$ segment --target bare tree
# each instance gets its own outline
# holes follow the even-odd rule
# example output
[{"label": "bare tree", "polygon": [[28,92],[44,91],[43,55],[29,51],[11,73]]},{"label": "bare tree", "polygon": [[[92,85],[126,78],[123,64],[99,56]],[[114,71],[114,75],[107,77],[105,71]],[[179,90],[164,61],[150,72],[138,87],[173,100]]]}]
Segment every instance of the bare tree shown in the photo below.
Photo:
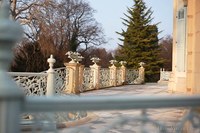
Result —
[{"label": "bare tree", "polygon": [[35,35],[34,38],[42,42],[46,42],[50,43],[49,40],[51,40],[51,44],[54,46],[67,49],[69,50],[76,51],[80,46],[84,45],[86,50],[89,46],[96,45],[100,45],[104,43],[105,43],[105,41],[103,33],[101,27],[99,27],[99,25],[95,20],[93,16],[94,11],[90,6],[90,5],[82,0],[67,0],[53,1],[50,0],[46,1],[40,1],[39,5],[44,5],[42,6],[33,6],[30,10],[29,15],[31,19],[30,20],[28,26],[29,24],[29,31],[31,28],[32,35]]},{"label": "bare tree", "polygon": [[[29,41],[29,43],[34,44],[38,44],[41,50],[44,59],[48,58],[50,54],[53,54],[60,64],[56,66],[62,66],[65,59],[65,53],[70,50],[72,51],[76,51],[80,48],[86,50],[90,47],[95,45],[97,46],[102,44],[106,42],[101,28],[94,18],[93,15],[94,11],[86,1],[80,0],[30,0],[29,1],[25,0],[10,0],[12,16],[14,20],[19,21],[23,25],[25,32],[26,37]],[[18,50],[26,47],[17,47],[18,51],[24,51],[22,50]]]},{"label": "bare tree", "polygon": [[87,67],[93,64],[91,60],[89,60],[93,57],[97,57],[101,59],[99,63],[98,63],[101,67],[106,68],[110,65],[110,62],[109,61],[113,59],[112,53],[110,51],[106,51],[106,49],[104,48],[100,48],[93,47],[89,48],[85,53],[84,50],[79,52],[81,53],[81,54],[84,58],[82,62],[86,67]]}]

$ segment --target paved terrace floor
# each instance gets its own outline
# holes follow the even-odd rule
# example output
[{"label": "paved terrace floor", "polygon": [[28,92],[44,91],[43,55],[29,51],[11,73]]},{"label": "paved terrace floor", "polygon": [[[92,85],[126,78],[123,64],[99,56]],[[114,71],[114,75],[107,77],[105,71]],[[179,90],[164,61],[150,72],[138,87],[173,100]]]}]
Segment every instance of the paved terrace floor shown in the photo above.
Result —
[{"label": "paved terrace floor", "polygon": [[[168,93],[167,89],[167,85],[161,85],[154,83],[149,83],[151,84],[137,85],[130,85],[117,87],[109,88],[82,93],[81,96],[96,96],[105,95],[109,96],[120,95],[134,96],[138,95],[142,97],[142,96],[149,95],[163,95],[167,96],[174,95],[183,95],[181,94],[174,94]],[[133,117],[137,116],[142,112],[139,110],[128,110],[124,111],[117,110],[113,111],[102,111],[90,112],[91,115],[92,113],[93,119],[80,125],[75,127],[88,127],[92,133],[98,133],[100,132],[108,126],[112,124],[117,117],[122,116],[129,117]],[[155,120],[159,120],[167,125],[167,128],[170,132],[171,133],[175,132],[175,126],[180,119],[183,114],[184,114],[184,110],[180,108],[168,108],[166,109],[149,109],[147,113],[149,117]],[[136,127],[134,127],[135,125],[130,122],[125,125],[125,126],[110,130],[109,133],[135,133],[139,132],[140,128],[138,127],[136,122]],[[65,133],[70,132],[70,128],[66,128],[59,131],[62,133]],[[153,132],[161,130],[159,127],[155,127],[152,131]]]}]

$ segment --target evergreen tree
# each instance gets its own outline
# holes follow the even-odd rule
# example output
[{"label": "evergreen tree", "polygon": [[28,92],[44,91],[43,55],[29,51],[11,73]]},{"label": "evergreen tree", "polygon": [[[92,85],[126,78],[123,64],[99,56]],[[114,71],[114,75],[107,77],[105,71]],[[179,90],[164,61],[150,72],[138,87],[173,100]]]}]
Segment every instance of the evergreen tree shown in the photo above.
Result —
[{"label": "evergreen tree", "polygon": [[157,24],[153,24],[151,23],[153,18],[151,17],[152,13],[151,8],[147,8],[143,0],[134,0],[134,6],[130,8],[128,8],[128,14],[124,14],[127,18],[128,19],[123,18],[123,23],[126,27],[127,25],[127,30],[125,32],[123,29],[121,33],[117,32],[119,34],[124,38],[120,39],[123,43],[118,50],[116,55],[116,59],[119,60],[123,60],[127,61],[127,67],[130,68],[138,68],[138,63],[143,61],[146,65],[145,66],[146,71],[145,73],[146,81],[154,81],[158,80],[160,67],[162,67],[163,61],[159,56],[160,52],[160,48],[158,44],[158,35],[159,33],[157,28]]}]

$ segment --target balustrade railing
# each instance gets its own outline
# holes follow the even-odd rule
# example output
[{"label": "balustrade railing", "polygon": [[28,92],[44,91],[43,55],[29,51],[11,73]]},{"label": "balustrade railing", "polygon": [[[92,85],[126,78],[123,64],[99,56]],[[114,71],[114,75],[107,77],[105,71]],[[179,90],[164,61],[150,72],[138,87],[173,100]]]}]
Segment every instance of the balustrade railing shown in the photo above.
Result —
[{"label": "balustrade railing", "polygon": [[[14,81],[22,88],[23,88],[24,93],[29,96],[38,96],[45,95],[47,90],[47,78],[48,74],[46,70],[45,72],[37,73],[14,72],[9,72],[9,75],[12,76]],[[55,93],[60,94],[68,89],[68,80],[70,77],[68,68],[64,67],[60,68],[58,68],[54,69],[55,73]],[[83,81],[82,86],[83,87],[79,88],[81,92],[95,89],[94,82],[94,71],[90,68],[84,68],[83,75]],[[103,88],[110,87],[113,85],[111,83],[113,79],[110,78],[111,72],[109,68],[101,68],[99,72],[99,88]],[[126,80],[128,84],[132,84],[135,79],[139,76],[139,74],[138,70],[131,69],[127,69],[126,74]],[[117,70],[116,77],[116,84],[117,86],[122,85],[123,81],[122,76],[122,71],[119,67]]]},{"label": "balustrade railing", "polygon": [[161,82],[159,83],[169,81],[171,71],[167,71],[163,68],[161,69],[160,70],[160,80],[157,82]]},{"label": "balustrade railing", "polygon": [[14,72],[10,72],[8,73],[12,78],[13,76],[13,79],[22,90],[23,88],[23,92],[24,92],[26,96],[41,96],[46,94],[47,80],[47,73],[30,73]]}]

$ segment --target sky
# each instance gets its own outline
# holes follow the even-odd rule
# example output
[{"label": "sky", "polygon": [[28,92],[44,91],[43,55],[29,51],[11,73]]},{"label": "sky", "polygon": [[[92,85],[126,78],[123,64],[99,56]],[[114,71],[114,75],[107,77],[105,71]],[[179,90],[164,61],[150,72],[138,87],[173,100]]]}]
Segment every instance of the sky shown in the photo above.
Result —
[{"label": "sky", "polygon": [[[126,29],[126,27],[121,23],[123,22],[121,18],[125,18],[124,13],[127,13],[127,7],[132,7],[134,3],[133,4],[133,0],[88,0],[88,1],[93,9],[96,10],[94,16],[98,23],[100,23],[100,24],[104,31],[105,37],[109,40],[107,45],[101,46],[109,50],[113,50],[117,48],[118,43],[122,43],[117,39],[120,37],[116,32],[116,31],[121,32],[121,29]],[[145,3],[148,8],[152,7],[153,15],[154,20],[153,21],[154,24],[160,22],[158,26],[159,31],[162,31],[159,36],[159,38],[165,37],[167,35],[172,35],[173,23],[172,18],[173,20],[173,0],[144,0]]]}]

